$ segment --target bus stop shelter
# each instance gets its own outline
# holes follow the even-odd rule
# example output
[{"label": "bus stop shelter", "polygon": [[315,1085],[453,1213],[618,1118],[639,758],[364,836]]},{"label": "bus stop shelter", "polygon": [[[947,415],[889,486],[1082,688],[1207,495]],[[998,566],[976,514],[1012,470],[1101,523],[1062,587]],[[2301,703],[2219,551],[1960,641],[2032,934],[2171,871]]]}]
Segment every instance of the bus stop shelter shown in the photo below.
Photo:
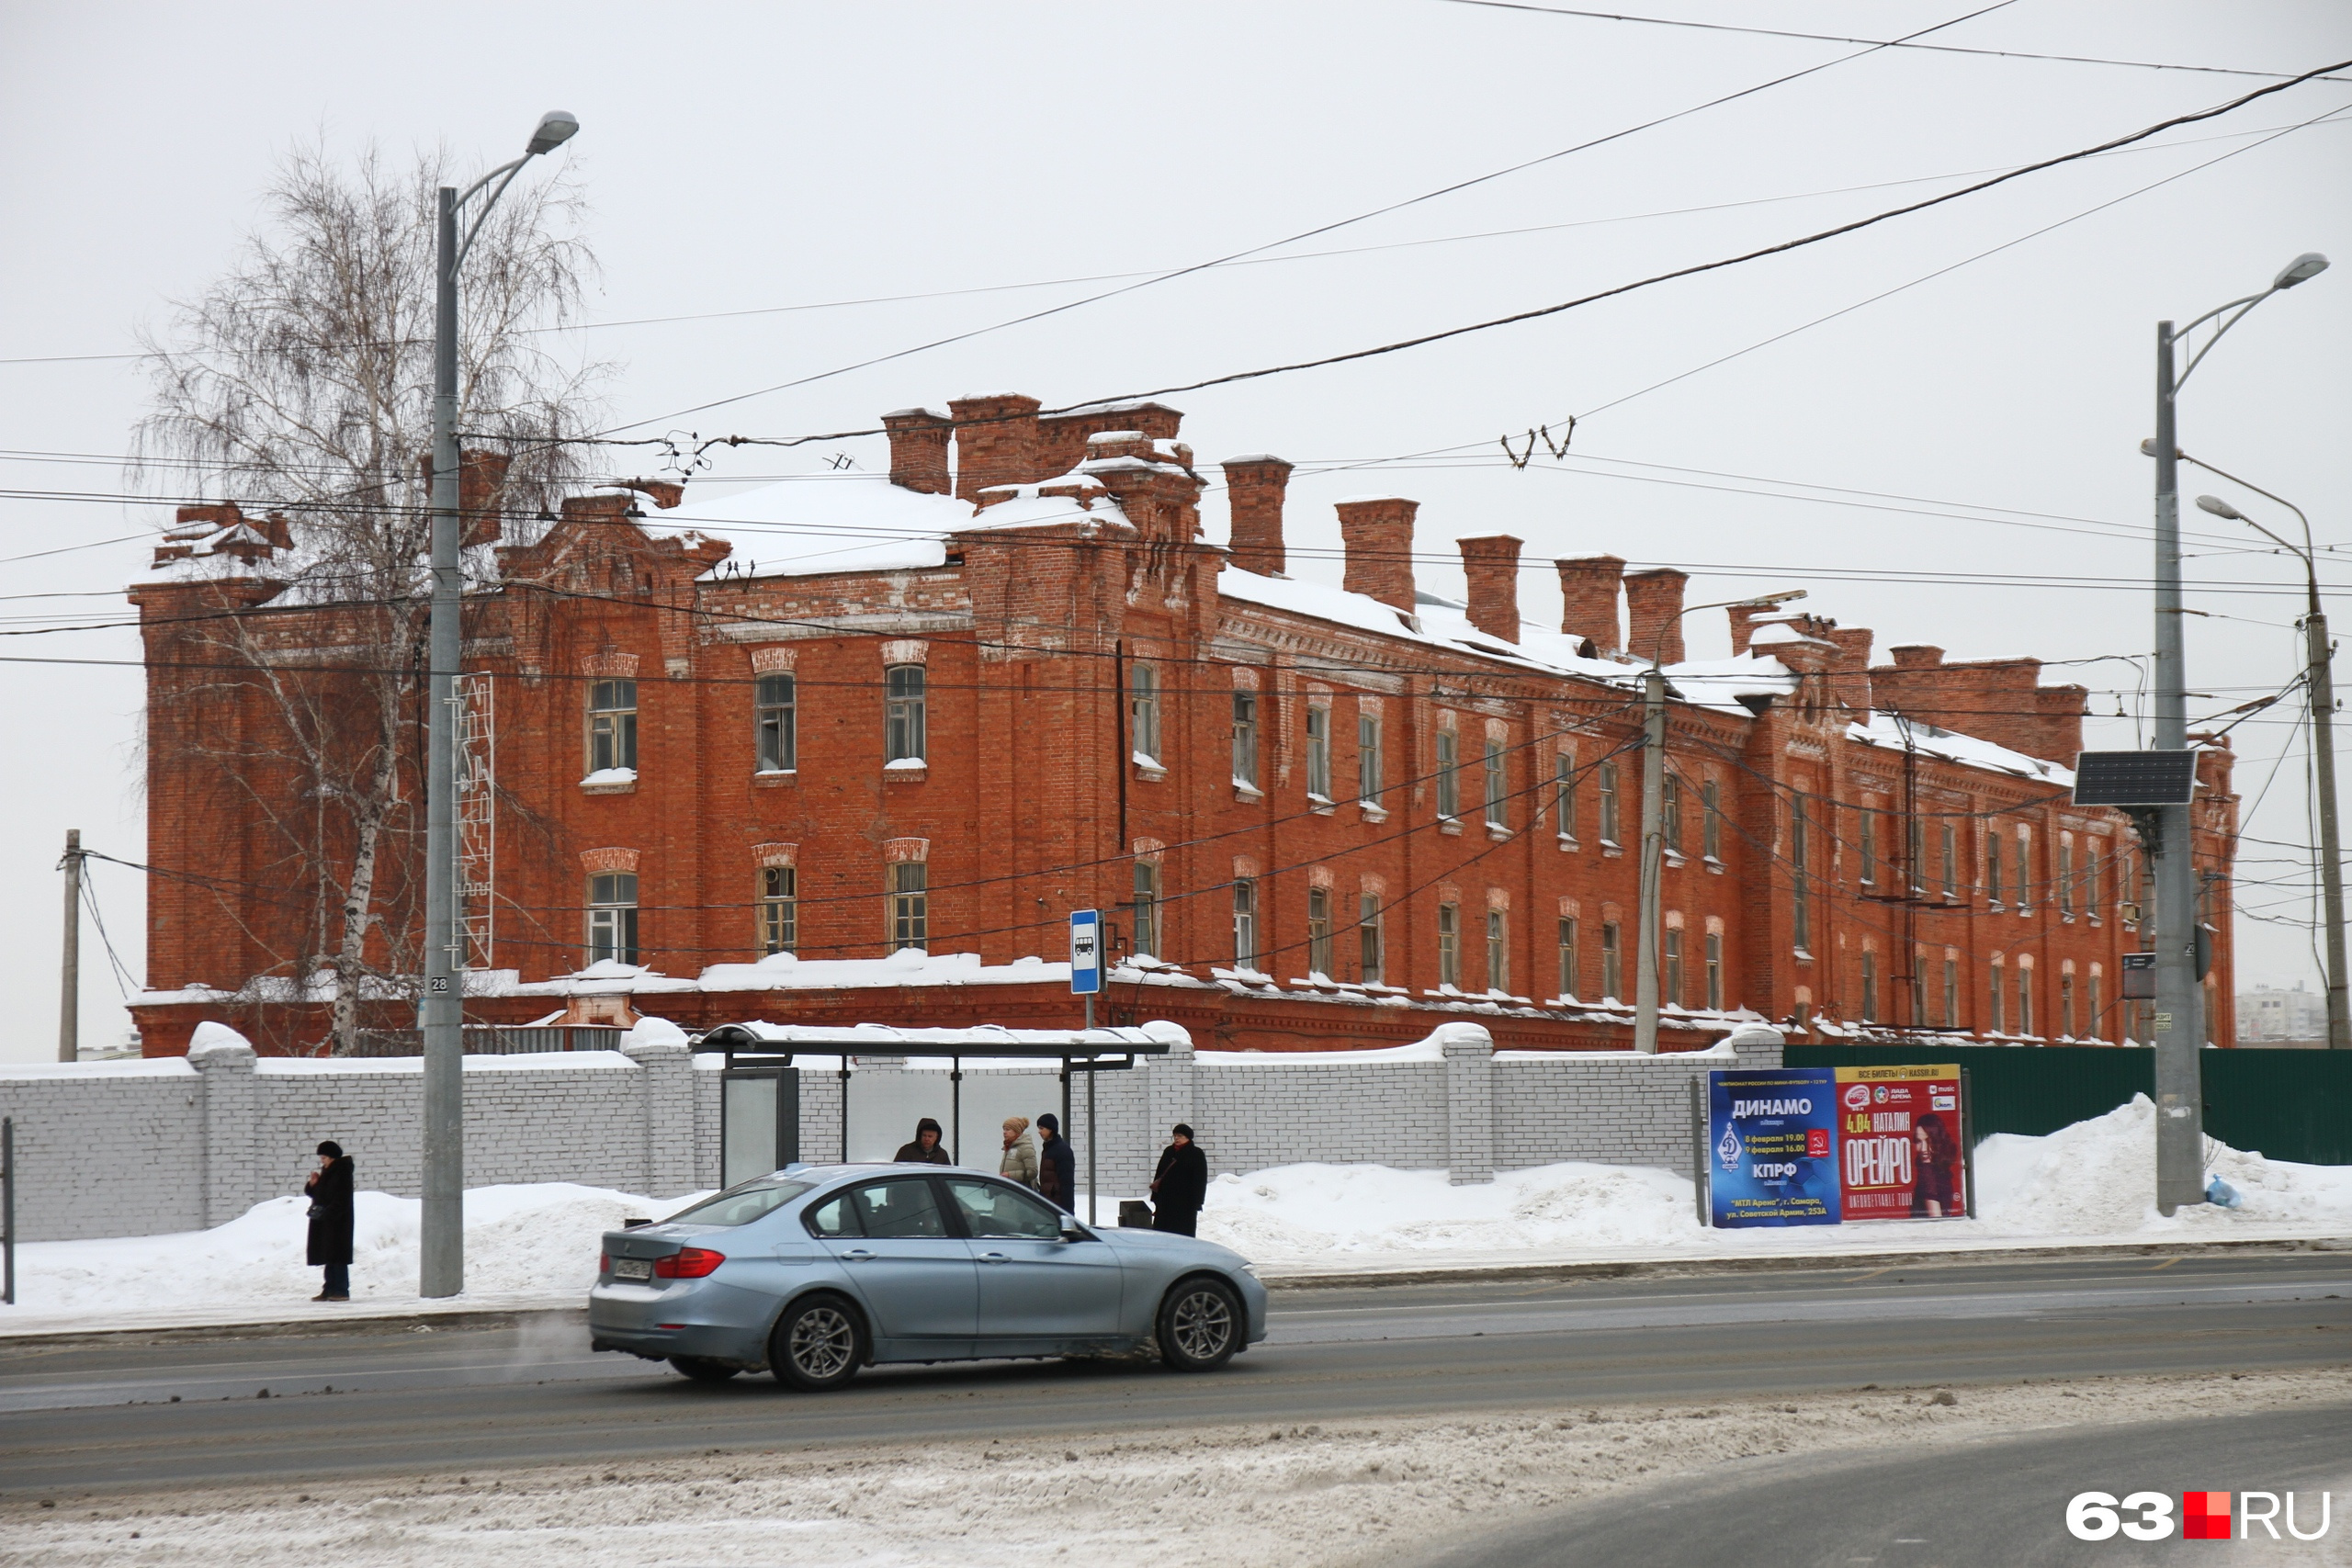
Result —
[{"label": "bus stop shelter", "polygon": [[832,1057],[840,1086],[841,1147],[847,1157],[854,1057],[942,1058],[950,1064],[950,1147],[963,1150],[961,1125],[963,1064],[967,1057],[1058,1064],[1064,1128],[1071,1125],[1073,1074],[1085,1078],[1085,1143],[1090,1224],[1095,1221],[1097,1179],[1095,1074],[1131,1069],[1139,1057],[1162,1055],[1189,1039],[1181,1027],[1167,1023],[1073,1030],[1017,1030],[991,1024],[967,1028],[902,1028],[867,1023],[846,1029],[751,1021],[717,1026],[691,1038],[696,1054],[721,1055],[721,1184],[726,1187],[799,1160],[799,1057]]}]

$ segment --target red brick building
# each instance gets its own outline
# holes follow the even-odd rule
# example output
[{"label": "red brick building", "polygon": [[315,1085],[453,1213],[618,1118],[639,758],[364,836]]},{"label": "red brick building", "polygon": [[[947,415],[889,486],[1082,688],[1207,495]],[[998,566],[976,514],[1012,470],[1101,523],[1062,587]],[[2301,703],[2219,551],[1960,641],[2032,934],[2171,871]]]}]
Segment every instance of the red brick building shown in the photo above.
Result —
[{"label": "red brick building", "polygon": [[[2142,946],[2140,852],[2125,819],[2067,803],[2085,693],[2041,685],[2033,659],[1960,663],[1915,644],[1871,663],[1873,634],[1808,615],[1733,609],[1731,660],[1683,659],[1682,573],[1597,556],[1556,562],[1566,608],[1557,631],[1521,621],[1519,539],[1461,539],[1466,605],[1415,590],[1417,502],[1385,495],[1342,501],[1343,590],[1285,575],[1283,460],[1226,459],[1230,548],[1202,536],[1203,476],[1170,408],[1141,402],[1041,417],[1036,400],[1007,393],[889,414],[890,475],[813,476],[682,508],[666,484],[574,497],[538,538],[505,545],[467,609],[466,661],[492,693],[477,758],[494,781],[495,849],[478,844],[469,1019],[509,1023],[636,1006],[694,1025],[732,1019],[1058,1024],[1077,1014],[1059,967],[1068,909],[1102,908],[1127,957],[1105,997],[1109,1018],[1171,1017],[1208,1044],[1279,1048],[1397,1043],[1469,1009],[1508,1046],[1623,1049],[1629,1039],[1640,830],[1639,669],[1655,654],[1671,677],[1663,970],[1670,1048],[1704,1043],[1739,1009],[1838,1038],[1905,1028],[1996,1039],[2118,1041],[2139,1032],[2119,993],[2119,956]],[[149,993],[137,1010],[151,1054],[179,1050],[198,1018],[223,1018],[282,1050],[315,1048],[323,1016],[302,976],[302,892],[277,884],[254,818],[269,784],[201,779],[172,740],[175,726],[273,722],[189,626],[233,614],[281,678],[334,685],[335,605],[284,605],[270,573],[284,525],[196,508],[138,590],[151,665],[152,862]],[[2230,1043],[2230,752],[2217,741],[2202,752],[2197,841],[2216,940],[2208,1030]],[[413,833],[383,896],[386,965],[414,925]],[[469,499],[469,536],[488,545],[500,521],[486,478]],[[374,1021],[412,1022],[397,979],[375,983]]]}]

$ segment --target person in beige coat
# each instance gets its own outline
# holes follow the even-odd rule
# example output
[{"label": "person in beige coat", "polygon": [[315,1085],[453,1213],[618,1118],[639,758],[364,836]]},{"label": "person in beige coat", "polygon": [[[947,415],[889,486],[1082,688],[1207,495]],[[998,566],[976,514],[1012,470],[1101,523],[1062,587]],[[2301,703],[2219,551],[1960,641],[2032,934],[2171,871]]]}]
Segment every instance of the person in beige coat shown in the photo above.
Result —
[{"label": "person in beige coat", "polygon": [[1035,1190],[1038,1181],[1037,1153],[1034,1140],[1027,1132],[1030,1125],[1028,1118],[1015,1115],[1003,1122],[1003,1147],[999,1174]]}]

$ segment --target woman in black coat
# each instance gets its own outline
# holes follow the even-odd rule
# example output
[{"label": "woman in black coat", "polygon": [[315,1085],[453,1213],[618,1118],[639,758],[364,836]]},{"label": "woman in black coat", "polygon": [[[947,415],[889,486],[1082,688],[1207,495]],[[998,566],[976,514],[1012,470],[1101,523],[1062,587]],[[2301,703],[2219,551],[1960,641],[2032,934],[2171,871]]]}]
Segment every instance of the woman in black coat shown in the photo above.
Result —
[{"label": "woman in black coat", "polygon": [[1187,1235],[1196,1235],[1197,1215],[1204,1203],[1208,1172],[1204,1156],[1194,1143],[1193,1130],[1188,1124],[1177,1123],[1172,1130],[1172,1142],[1160,1156],[1151,1190],[1155,1202],[1153,1229]]},{"label": "woman in black coat", "polygon": [[309,1266],[324,1268],[324,1289],[313,1301],[344,1302],[350,1300],[349,1266],[352,1260],[355,1225],[354,1181],[356,1163],[332,1140],[319,1144],[320,1168],[306,1180],[305,1190],[311,1200],[307,1254]]}]

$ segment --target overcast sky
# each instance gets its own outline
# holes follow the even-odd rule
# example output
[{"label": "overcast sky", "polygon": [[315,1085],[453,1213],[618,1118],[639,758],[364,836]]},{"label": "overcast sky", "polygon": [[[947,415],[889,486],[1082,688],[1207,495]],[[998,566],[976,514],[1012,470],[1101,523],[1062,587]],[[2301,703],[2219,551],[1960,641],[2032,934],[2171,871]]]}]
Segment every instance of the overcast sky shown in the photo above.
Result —
[{"label": "overcast sky", "polygon": [[[2267,79],[1758,37],[1424,0],[1125,4],[140,6],[15,3],[0,19],[2,358],[119,355],[228,265],[290,146],[447,148],[483,168],[514,154],[542,109],[569,107],[583,127],[558,161],[592,203],[601,322],[728,311],[770,312],[582,332],[568,351],[616,360],[611,417],[659,431],[782,434],[860,426],[886,409],[1009,388],[1064,404],[1356,348],[1538,306],[1808,232],[2236,97]],[[1802,585],[1813,610],[1959,658],[2036,654],[2128,714],[2147,648],[2153,327],[2257,289],[2301,251],[2352,257],[2352,83],[2312,82],[2157,140],[1784,256],[1428,348],[1171,398],[1201,457],[1272,451],[1306,467],[1290,490],[1293,545],[1337,547],[1330,501],[1373,491],[1420,498],[1420,546],[1510,531],[1538,558],[1603,551],[1692,570],[1691,602]],[[136,636],[119,628],[6,637],[10,664],[0,840],[0,976],[15,998],[0,1060],[53,1054],[62,836],[143,860]],[[117,501],[142,382],[126,360],[0,364],[0,578],[12,600],[0,631],[64,614],[118,622],[162,512]],[[2182,446],[2306,507],[2321,542],[2345,544],[2352,265],[2256,311],[2199,372],[2182,404]],[[2290,73],[2352,56],[2352,12],[2337,3],[2117,4],[2017,0],[1922,42]],[[2242,904],[2301,925],[2239,921],[2242,983],[2313,979],[2308,841],[2302,732],[2266,714],[2233,732],[2248,813]],[[2295,675],[2299,567],[2272,554],[2201,553],[2189,564],[2191,718],[2272,692]],[[673,412],[800,378],[1102,291],[1101,275],[1153,274],[1227,255],[1515,165],[1830,61],[1803,78],[1230,265],[877,366],[688,415]],[[1671,2],[1647,14],[1876,39],[1929,28],[1974,6]],[[143,980],[139,874],[94,868],[106,928],[133,986]],[[96,931],[85,927],[84,1038],[119,1036],[122,993]],[[1571,457],[1511,468],[1496,439],[1579,414]],[[786,472],[774,452],[740,448],[711,477]],[[1549,571],[1527,573],[1521,604],[1532,620],[1557,615]],[[2236,548],[2225,526],[2188,510],[2200,553]],[[1723,624],[1699,615],[1692,654],[1724,651]],[[2093,744],[2134,744],[2130,718],[2093,725]],[[2184,468],[2185,491],[2258,500]],[[1293,574],[1338,580],[1336,560],[1294,558]],[[1424,567],[1423,586],[1458,592],[1459,573]],[[840,448],[879,468],[880,442]]]}]

